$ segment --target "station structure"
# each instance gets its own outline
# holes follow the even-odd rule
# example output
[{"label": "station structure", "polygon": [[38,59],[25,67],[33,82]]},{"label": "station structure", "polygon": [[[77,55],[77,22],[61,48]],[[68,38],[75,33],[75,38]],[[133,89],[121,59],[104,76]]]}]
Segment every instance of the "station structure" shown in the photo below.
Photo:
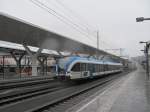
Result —
[{"label": "station structure", "polygon": [[[12,57],[14,65],[16,65],[21,75],[22,66],[28,66],[32,69],[30,72],[32,76],[37,76],[42,73],[38,74],[38,69],[40,64],[41,71],[45,74],[45,66],[51,65],[57,61],[57,59],[63,57],[71,55],[87,55],[102,59],[107,58],[112,60],[121,62],[125,66],[129,65],[129,60],[114,55],[99,49],[93,47],[68,38],[68,37],[63,36],[47,30],[40,27],[11,16],[3,13],[0,13],[0,39],[5,44],[0,44],[0,52],[1,58],[0,63],[3,68],[7,65],[6,58]],[[129,73],[123,77],[117,79],[103,90],[98,91],[94,94],[69,110],[69,112],[150,112],[150,80],[147,79],[145,69],[137,63],[137,70],[133,71],[134,72]],[[5,43],[6,41],[12,44]],[[5,109],[10,111],[10,108]],[[48,71],[46,68],[46,75]],[[15,106],[9,105],[13,108]],[[30,101],[29,99],[25,101]],[[4,77],[4,70],[3,75]],[[7,94],[7,92],[4,93]]]},{"label": "station structure", "polygon": [[[67,37],[60,35],[37,26],[30,23],[25,22],[25,21],[15,17],[13,17],[7,14],[1,12],[0,17],[0,27],[2,28],[0,31],[0,40],[8,42],[15,43],[15,45],[11,44],[13,45],[0,46],[0,50],[12,56],[12,57],[15,61],[18,68],[21,68],[22,60],[25,57],[30,57],[31,68],[32,72],[32,76],[37,76],[38,74],[38,65],[38,61],[44,70],[44,63],[47,63],[47,58],[50,57],[55,59],[55,61],[60,57],[67,55],[74,54],[86,54],[90,56],[94,56],[98,54],[99,58],[104,58],[106,57],[116,61],[122,62],[125,65],[127,65],[129,61],[126,59],[114,55],[104,51],[82,43],[78,41],[73,40]],[[1,59],[1,60],[5,61],[4,57],[8,57],[3,55]],[[28,46],[37,47],[33,49],[32,48]],[[49,52],[43,52],[46,51],[51,51],[51,53]],[[14,46],[18,46],[19,47],[14,47]]]}]

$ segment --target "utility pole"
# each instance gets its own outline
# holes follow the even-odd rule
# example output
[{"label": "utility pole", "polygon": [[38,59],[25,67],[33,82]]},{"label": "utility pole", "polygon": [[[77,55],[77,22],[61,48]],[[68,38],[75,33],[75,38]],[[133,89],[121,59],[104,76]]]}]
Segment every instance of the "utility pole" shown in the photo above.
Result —
[{"label": "utility pole", "polygon": [[145,52],[146,58],[146,69],[148,78],[149,80],[149,56],[148,53],[149,55],[148,49],[149,51],[149,46],[146,42]]},{"label": "utility pole", "polygon": [[150,20],[150,18],[138,17],[136,18],[136,22],[142,22],[146,20]]},{"label": "utility pole", "polygon": [[146,73],[149,80],[149,53],[150,41],[145,42],[141,41],[139,42],[141,43],[145,43],[146,45],[144,49],[144,51],[146,59]]},{"label": "utility pole", "polygon": [[[145,43],[146,45],[144,50],[146,58],[146,71],[148,79],[149,79],[149,51],[148,53],[150,45],[150,41],[145,42],[141,41],[140,43]],[[142,22],[146,20],[150,20],[150,18],[141,17],[137,17],[136,20],[136,22]]]},{"label": "utility pole", "polygon": [[99,55],[98,57],[99,45],[99,31],[97,31],[97,53],[96,51],[97,58],[98,60]]}]

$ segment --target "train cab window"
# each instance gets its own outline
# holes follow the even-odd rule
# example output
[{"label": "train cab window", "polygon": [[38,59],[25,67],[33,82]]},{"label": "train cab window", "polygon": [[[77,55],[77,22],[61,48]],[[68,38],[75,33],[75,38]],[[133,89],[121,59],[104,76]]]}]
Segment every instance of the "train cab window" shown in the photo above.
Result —
[{"label": "train cab window", "polygon": [[80,71],[80,63],[76,63],[72,68],[71,71],[78,72]]}]

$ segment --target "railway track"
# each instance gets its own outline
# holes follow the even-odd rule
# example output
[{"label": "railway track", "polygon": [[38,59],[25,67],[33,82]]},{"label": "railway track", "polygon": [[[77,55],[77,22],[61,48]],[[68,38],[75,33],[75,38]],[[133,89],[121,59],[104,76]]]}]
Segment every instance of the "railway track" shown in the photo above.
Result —
[{"label": "railway track", "polygon": [[51,78],[47,77],[48,78],[38,78],[30,79],[18,80],[8,81],[4,81],[0,82],[0,91],[14,88],[24,87],[36,85],[45,83],[54,82],[55,80]]},{"label": "railway track", "polygon": [[49,83],[51,84],[46,84],[45,86],[45,84],[40,86],[36,86],[28,88],[23,88],[14,90],[7,93],[3,94],[0,95],[0,106],[1,106],[11,103],[16,102],[21,100],[30,98],[41,95],[52,92],[58,90],[63,89],[61,88],[65,88],[58,83]]},{"label": "railway track", "polygon": [[[94,88],[101,87],[99,86],[103,87],[104,85],[109,83],[121,76],[123,75],[121,74],[119,75],[115,75],[99,79],[92,81],[88,83],[78,85],[70,86],[72,87],[53,88],[45,89],[42,94],[38,95],[27,94],[30,96],[20,96],[22,97],[18,99],[20,100],[13,100],[13,101],[8,98],[8,100],[7,103],[1,104],[4,102],[0,103],[0,111],[3,112],[13,112],[11,111],[18,112],[22,112],[26,111],[30,112],[34,111],[36,112],[48,110],[52,107],[62,103],[63,102],[81,95],[94,89]],[[41,92],[42,92],[41,90],[37,92],[37,94]],[[7,99],[4,99],[4,101],[7,100]]]},{"label": "railway track", "polygon": [[5,81],[1,86],[0,84],[0,107],[5,105],[8,104],[19,101],[25,99],[31,98],[32,97],[37,96],[48,93],[58,90],[59,90],[65,87],[65,86],[66,85],[62,86],[63,84],[59,82],[61,81],[54,80],[51,78],[41,78],[37,79],[33,79],[20,81],[21,80],[16,81],[12,81],[8,82],[8,85]]},{"label": "railway track", "polygon": [[34,77],[29,77],[17,79],[13,79],[9,80],[8,79],[6,80],[2,80],[0,81],[0,85],[5,84],[6,84],[10,83],[8,84],[13,83],[23,82],[30,81],[39,80],[48,79],[52,79],[54,77],[46,76],[38,76]]}]

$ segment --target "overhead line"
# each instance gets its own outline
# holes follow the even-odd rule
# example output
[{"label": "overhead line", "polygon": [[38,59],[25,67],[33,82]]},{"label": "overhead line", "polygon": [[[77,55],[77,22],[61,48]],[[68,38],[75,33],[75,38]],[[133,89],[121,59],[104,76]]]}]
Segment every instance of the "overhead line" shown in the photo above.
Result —
[{"label": "overhead line", "polygon": [[[70,25],[70,24],[58,16],[52,13],[52,12],[46,9],[51,9],[40,2],[38,0],[30,0],[33,3],[39,7],[43,9],[54,16],[58,19],[66,24],[72,27],[77,30],[78,32],[82,33],[85,36],[88,37],[91,40],[87,34],[85,34],[85,32],[84,33],[80,31],[79,29],[76,28],[76,27]],[[56,13],[57,14],[57,12],[54,11],[54,10],[52,9],[54,13]],[[39,2],[41,5],[38,4],[37,2]],[[44,6],[44,7],[41,7]],[[41,6],[41,5],[43,5]],[[46,7],[44,8],[44,7]],[[94,41],[93,41],[94,42]]]},{"label": "overhead line", "polygon": [[74,23],[70,20],[64,16],[60,14],[51,8],[48,7],[48,6],[37,0],[33,0],[35,1],[42,5],[43,6],[47,8],[55,13],[59,16],[65,19],[75,26],[83,30],[85,29],[80,28],[80,26]]},{"label": "overhead line", "polygon": [[[61,6],[72,14],[75,14],[74,11],[73,11],[67,6],[59,0],[55,0],[57,3],[61,5]],[[84,26],[85,27],[89,29],[90,29],[91,25],[90,27],[87,23],[86,24],[84,20],[84,23],[84,24],[82,23],[83,21],[83,20],[78,19],[82,17],[78,17],[80,16],[77,17],[77,14],[75,15],[73,16],[75,17],[79,20]],[[93,26],[92,25],[92,27],[93,27]]]},{"label": "overhead line", "polygon": [[[92,39],[93,42],[95,42],[95,41],[93,41],[93,38],[90,38],[87,34],[85,34],[85,32],[84,33],[82,32],[79,29],[75,28],[78,27],[77,25],[76,27],[70,25],[70,24],[61,18],[59,16],[64,17],[64,16],[61,15],[62,15],[56,12],[55,10],[52,9],[47,6],[39,1],[37,0],[30,0],[33,3],[39,7],[43,9],[49,13],[58,18],[61,21],[70,26],[79,32],[82,33],[84,36],[88,37],[91,40]],[[52,10],[53,12],[56,13],[57,15],[54,14],[50,11],[49,10]],[[108,45],[106,42],[103,42]],[[41,5],[37,4],[40,3]],[[75,26],[76,24],[73,23]],[[69,20],[72,23],[72,21]],[[65,16],[66,19],[68,20]],[[42,6],[44,6],[43,8]],[[57,15],[59,15],[58,17]],[[49,10],[46,10],[49,9]],[[37,2],[39,2],[37,3]],[[41,5],[43,5],[41,6]],[[46,7],[44,8],[44,7]]]},{"label": "overhead line", "polygon": [[[66,16],[70,16],[69,17],[70,20],[71,18],[72,22],[74,21],[79,25],[84,28],[85,31],[87,31],[86,29],[90,29],[82,23],[81,22],[78,18],[75,18],[72,14],[74,13],[70,14],[70,10],[69,12],[65,7],[66,6],[62,6],[64,5],[62,4],[56,0],[54,0],[50,1],[52,0],[48,1],[46,0],[44,1],[54,3],[51,1],[54,1],[55,1],[54,5],[58,8],[56,9],[60,8],[61,10],[62,11],[59,10],[61,12]],[[62,10],[62,9],[63,9],[64,10]],[[87,32],[87,33],[88,33],[89,32]]]}]

